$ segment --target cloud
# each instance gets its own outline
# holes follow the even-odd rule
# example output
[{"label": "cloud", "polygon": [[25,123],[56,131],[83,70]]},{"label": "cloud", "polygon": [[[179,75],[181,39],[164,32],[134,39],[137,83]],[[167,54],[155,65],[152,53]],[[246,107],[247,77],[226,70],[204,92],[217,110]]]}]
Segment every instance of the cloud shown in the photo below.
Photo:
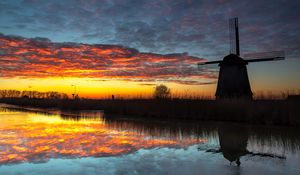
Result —
[{"label": "cloud", "polygon": [[[12,36],[0,35],[0,59],[1,65],[0,72],[0,76],[6,78],[18,77],[25,78],[65,77],[93,78],[102,79],[111,79],[132,81],[141,82],[149,82],[158,81],[173,82],[181,84],[198,85],[215,83],[216,76],[215,72],[208,70],[197,70],[197,63],[205,60],[197,57],[190,56],[186,53],[160,54],[140,52],[136,49],[126,47],[119,45],[85,44],[79,43],[55,43],[46,38],[25,38],[17,36]],[[208,82],[203,82],[204,78]]]},{"label": "cloud", "polygon": [[297,21],[300,15],[299,9],[300,3],[296,1],[287,2],[279,0],[267,0],[263,1],[257,0],[238,1],[216,0],[209,1],[193,0],[186,1],[178,0],[161,0],[157,1],[137,0],[129,0],[125,1],[115,0],[105,0],[101,1],[87,0],[88,1],[76,0],[54,1],[41,2],[33,0],[25,0],[21,1],[4,1],[0,3],[1,25],[1,31],[7,34],[16,34],[28,37],[43,36],[57,42],[64,42],[69,41],[74,42],[120,44],[124,46],[136,48],[143,52],[169,53],[170,52],[188,52],[193,55],[210,59],[217,59],[225,55],[229,51],[228,38],[228,18],[237,16],[240,17],[241,33],[241,45],[243,53],[248,52],[275,50],[282,49],[292,53],[293,57],[299,56],[299,32],[300,25]]}]

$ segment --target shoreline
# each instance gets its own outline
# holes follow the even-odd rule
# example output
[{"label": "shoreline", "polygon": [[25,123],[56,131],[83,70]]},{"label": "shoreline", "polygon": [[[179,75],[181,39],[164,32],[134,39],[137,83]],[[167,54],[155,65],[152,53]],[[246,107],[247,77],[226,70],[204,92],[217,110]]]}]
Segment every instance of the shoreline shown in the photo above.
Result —
[{"label": "shoreline", "polygon": [[181,119],[195,121],[209,121],[234,122],[250,124],[269,125],[296,126],[300,126],[300,114],[299,101],[295,100],[255,100],[251,101],[243,100],[224,100],[220,101],[210,100],[173,100],[169,99],[163,100],[148,99],[128,100],[94,100],[90,99],[76,100],[37,99],[11,98],[7,98],[5,99],[0,99],[0,103],[2,103],[24,107],[39,108],[45,109],[76,110],[103,110],[106,115],[121,116],[125,116],[131,118],[141,119],[145,118],[150,119]]}]

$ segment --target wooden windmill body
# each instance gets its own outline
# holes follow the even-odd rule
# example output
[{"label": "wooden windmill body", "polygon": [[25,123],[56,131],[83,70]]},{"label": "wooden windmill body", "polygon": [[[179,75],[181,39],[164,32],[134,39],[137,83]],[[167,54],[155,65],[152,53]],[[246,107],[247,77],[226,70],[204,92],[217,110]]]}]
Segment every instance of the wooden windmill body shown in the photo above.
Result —
[{"label": "wooden windmill body", "polygon": [[221,63],[219,63],[219,67],[220,67],[218,83],[216,93],[216,97],[219,98],[244,98],[251,99],[252,97],[252,93],[248,77],[247,69],[246,66],[248,63],[238,56],[234,54],[230,54],[225,57]]},{"label": "wooden windmill body", "polygon": [[280,51],[274,52],[270,52],[255,54],[248,54],[251,58],[244,59],[240,56],[239,37],[238,18],[234,18],[229,21],[230,31],[230,43],[231,49],[230,54],[224,57],[223,60],[206,62],[198,63],[198,66],[210,64],[218,64],[220,68],[217,87],[215,95],[217,99],[240,98],[247,99],[252,99],[253,94],[251,88],[248,76],[247,69],[246,65],[251,62],[271,61],[280,60],[284,60],[284,52]]}]

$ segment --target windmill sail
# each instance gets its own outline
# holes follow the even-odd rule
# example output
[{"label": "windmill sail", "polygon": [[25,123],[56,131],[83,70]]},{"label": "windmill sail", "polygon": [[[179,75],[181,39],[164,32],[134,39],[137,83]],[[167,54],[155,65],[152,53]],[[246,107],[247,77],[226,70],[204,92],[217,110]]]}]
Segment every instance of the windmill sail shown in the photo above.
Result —
[{"label": "windmill sail", "polygon": [[239,37],[239,31],[238,22],[238,18],[233,18],[229,20],[229,29],[230,45],[230,53],[237,54],[235,55],[240,55]]},{"label": "windmill sail", "polygon": [[284,60],[285,58],[285,52],[283,51],[274,51],[270,52],[266,52],[256,53],[246,54],[243,56],[245,60],[245,61],[250,62],[256,62],[269,61]]},{"label": "windmill sail", "polygon": [[214,61],[202,62],[198,63],[198,66],[210,64],[218,64],[222,62],[222,60],[218,60],[220,61]]},{"label": "windmill sail", "polygon": [[284,57],[269,57],[271,58],[266,58],[254,59],[244,60],[249,63],[250,62],[256,62],[271,61],[284,60]]},{"label": "windmill sail", "polygon": [[[283,51],[273,51],[271,52],[265,52],[253,53],[245,54],[243,55],[243,59],[244,61],[249,63],[250,62],[256,62],[271,61],[284,60],[285,58],[285,52]],[[224,61],[222,60],[217,60],[219,61],[214,61],[202,62],[198,63],[198,66],[206,65],[211,64],[218,64]]]}]

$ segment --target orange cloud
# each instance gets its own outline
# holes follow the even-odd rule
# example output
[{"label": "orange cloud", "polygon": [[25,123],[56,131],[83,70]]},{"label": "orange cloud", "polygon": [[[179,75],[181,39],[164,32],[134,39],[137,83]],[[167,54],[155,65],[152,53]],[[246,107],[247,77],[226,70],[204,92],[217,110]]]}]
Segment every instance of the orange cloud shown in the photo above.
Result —
[{"label": "orange cloud", "polygon": [[186,53],[174,54],[165,54],[143,53],[139,52],[138,50],[117,45],[82,44],[76,43],[55,43],[43,38],[26,38],[0,35],[0,60],[1,64],[0,73],[0,77],[10,78],[14,77],[29,78],[60,77],[70,77],[127,80],[132,81],[158,81],[174,82],[182,84],[202,84],[201,79],[208,79],[212,80],[203,84],[212,83],[216,78],[215,73],[207,70],[201,71],[197,70],[197,63],[203,61],[203,59],[191,56]]}]

